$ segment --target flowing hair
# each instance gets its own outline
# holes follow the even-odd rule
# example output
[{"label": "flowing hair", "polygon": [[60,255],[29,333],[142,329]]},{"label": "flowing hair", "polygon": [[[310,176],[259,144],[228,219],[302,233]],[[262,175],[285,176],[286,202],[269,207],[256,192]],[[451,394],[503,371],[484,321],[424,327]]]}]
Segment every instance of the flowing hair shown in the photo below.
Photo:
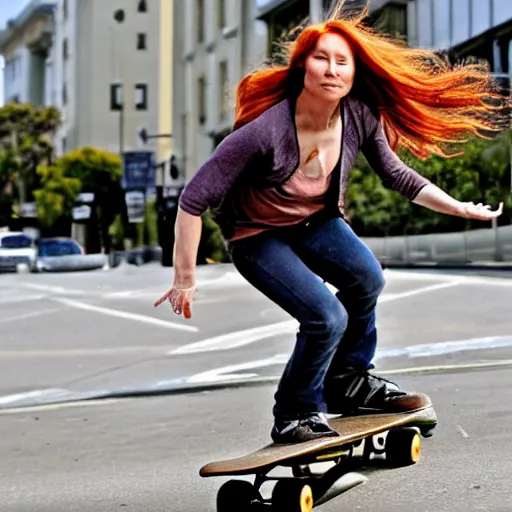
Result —
[{"label": "flowing hair", "polygon": [[453,143],[466,141],[471,134],[487,139],[493,134],[504,129],[506,97],[501,94],[486,64],[475,60],[451,64],[448,59],[428,49],[409,48],[402,42],[378,32],[362,23],[368,14],[368,3],[360,14],[349,16],[343,13],[344,0],[340,0],[326,22],[305,27],[293,41],[284,45],[287,65],[272,65],[243,77],[237,88],[234,129],[241,127],[290,95],[293,89],[300,90],[303,85],[305,59],[314,49],[318,40],[323,34],[334,33],[344,37],[355,55],[355,80],[350,94],[360,99],[376,112],[393,150],[404,147],[422,160],[433,154],[448,157],[447,148]]}]

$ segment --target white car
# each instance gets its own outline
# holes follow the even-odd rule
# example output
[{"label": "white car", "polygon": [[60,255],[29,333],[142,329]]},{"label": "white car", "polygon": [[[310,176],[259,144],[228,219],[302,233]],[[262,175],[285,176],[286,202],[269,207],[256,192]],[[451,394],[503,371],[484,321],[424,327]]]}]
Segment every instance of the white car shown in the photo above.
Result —
[{"label": "white car", "polygon": [[30,236],[22,232],[0,231],[0,271],[17,271],[20,267],[30,270],[34,268],[37,256],[37,252],[34,239]]}]

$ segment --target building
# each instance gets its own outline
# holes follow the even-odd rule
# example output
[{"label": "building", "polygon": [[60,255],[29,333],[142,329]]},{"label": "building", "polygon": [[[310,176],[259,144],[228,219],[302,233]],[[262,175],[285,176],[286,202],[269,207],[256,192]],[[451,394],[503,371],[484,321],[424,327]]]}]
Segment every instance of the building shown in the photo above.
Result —
[{"label": "building", "polygon": [[38,0],[30,3],[19,15],[15,20],[10,20],[5,28],[0,34],[0,51],[5,59],[4,70],[4,102],[15,101],[32,103],[36,105],[49,104],[51,95],[50,73],[47,64],[51,52],[55,1]]},{"label": "building", "polygon": [[[234,97],[237,83],[247,72],[260,66],[267,58],[272,57],[273,47],[272,42],[285,31],[295,26],[307,17],[319,21],[327,16],[333,4],[333,0],[195,0],[174,3],[174,85],[173,108],[173,151],[176,156],[180,172],[173,185],[180,187],[192,176],[226,134],[230,131],[234,121]],[[406,0],[371,0],[371,11],[387,21],[391,30],[404,36],[406,32]],[[365,0],[349,0],[347,7],[359,9],[365,4]]]},{"label": "building", "polygon": [[488,61],[494,73],[499,76],[506,77],[512,73],[512,2],[508,0],[409,0],[408,7],[408,40],[410,45],[441,50],[450,50],[458,57],[474,56]]},{"label": "building", "polygon": [[256,19],[257,6],[254,0],[195,0],[174,3],[174,74],[173,119],[173,145],[180,173],[176,183],[183,184],[207,158],[213,149],[231,129],[234,119],[234,94],[237,83],[244,74],[260,64],[266,56],[267,29],[264,22]]},{"label": "building", "polygon": [[28,101],[37,105],[53,105],[62,112],[62,124],[56,136],[55,144],[58,154],[87,145],[118,153],[131,150],[156,150],[158,160],[168,160],[171,152],[170,138],[160,138],[157,142],[145,145],[137,133],[144,128],[150,134],[171,133],[172,47],[172,0],[55,0],[51,1],[33,0],[0,36],[0,52],[5,56],[5,101]]}]

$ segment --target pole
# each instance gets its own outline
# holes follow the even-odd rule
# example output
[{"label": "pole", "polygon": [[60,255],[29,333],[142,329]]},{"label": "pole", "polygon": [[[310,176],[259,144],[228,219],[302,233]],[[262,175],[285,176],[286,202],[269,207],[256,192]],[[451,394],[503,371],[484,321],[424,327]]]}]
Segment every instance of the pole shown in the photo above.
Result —
[{"label": "pole", "polygon": [[311,23],[315,24],[320,23],[323,21],[323,9],[322,0],[310,0],[309,4],[310,6],[310,15]]}]

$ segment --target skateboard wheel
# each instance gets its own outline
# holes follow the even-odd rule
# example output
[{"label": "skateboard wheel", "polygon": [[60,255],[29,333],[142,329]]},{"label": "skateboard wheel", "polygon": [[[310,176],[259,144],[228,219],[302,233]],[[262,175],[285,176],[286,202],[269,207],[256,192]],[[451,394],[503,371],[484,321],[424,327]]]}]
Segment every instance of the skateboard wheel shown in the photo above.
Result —
[{"label": "skateboard wheel", "polygon": [[397,466],[405,466],[417,463],[419,461],[421,453],[421,437],[417,430],[409,427],[410,428],[397,428],[390,430],[387,436],[385,449],[387,462]]},{"label": "skateboard wheel", "polygon": [[220,487],[217,496],[217,512],[249,512],[252,502],[258,498],[258,494],[252,483],[242,480],[229,480]]},{"label": "skateboard wheel", "polygon": [[313,493],[311,487],[303,482],[292,480],[278,480],[274,488],[272,495],[272,509],[276,512],[310,512],[313,508]]}]

